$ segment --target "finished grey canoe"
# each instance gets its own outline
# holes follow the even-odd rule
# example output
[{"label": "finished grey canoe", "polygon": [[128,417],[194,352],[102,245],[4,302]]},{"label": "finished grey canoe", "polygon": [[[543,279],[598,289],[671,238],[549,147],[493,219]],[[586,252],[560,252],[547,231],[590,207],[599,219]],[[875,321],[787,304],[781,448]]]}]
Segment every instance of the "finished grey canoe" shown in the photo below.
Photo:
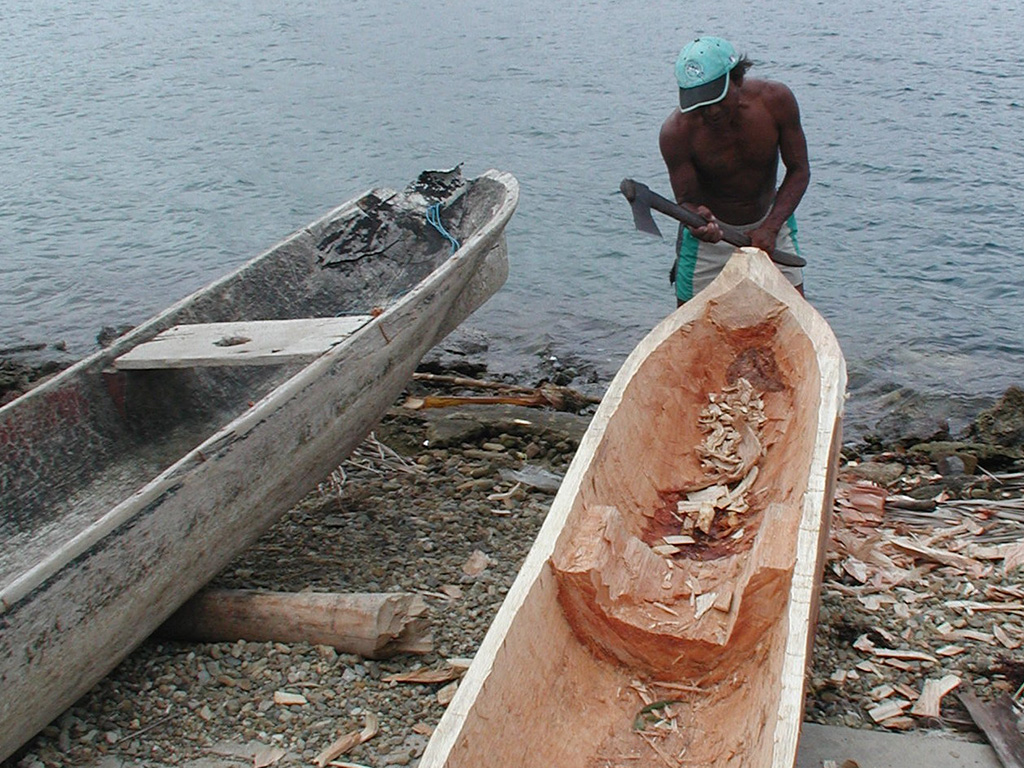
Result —
[{"label": "finished grey canoe", "polygon": [[334,468],[362,441],[407,383],[423,355],[504,284],[508,270],[504,229],[518,202],[518,182],[509,174],[493,170],[469,181],[456,171],[426,172],[403,193],[380,188],[342,205],[224,278],[190,296],[44,384],[0,409],[0,761],[8,756],[107,673],[184,602]]},{"label": "finished grey canoe", "polygon": [[811,646],[840,438],[846,367],[834,334],[820,315],[795,291],[761,251],[739,249],[714,283],[659,324],[633,351],[610,386],[562,484],[538,538],[420,762],[420,768],[460,768],[692,766],[792,767],[802,718],[804,676]]}]

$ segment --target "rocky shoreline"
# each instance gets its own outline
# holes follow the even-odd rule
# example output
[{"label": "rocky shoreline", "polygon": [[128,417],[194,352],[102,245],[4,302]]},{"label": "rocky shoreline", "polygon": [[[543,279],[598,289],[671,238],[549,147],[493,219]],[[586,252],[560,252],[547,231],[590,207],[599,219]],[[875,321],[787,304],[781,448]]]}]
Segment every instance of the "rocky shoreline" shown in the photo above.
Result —
[{"label": "rocky shoreline", "polygon": [[[439,683],[399,682],[391,677],[425,669],[442,671],[473,655],[543,522],[552,498],[586,428],[592,407],[579,414],[512,405],[473,406],[415,411],[396,405],[361,449],[216,578],[213,586],[281,591],[410,592],[421,594],[430,607],[434,651],[373,661],[304,643],[185,643],[151,639],[1,768],[52,766],[219,766],[311,764],[338,736],[376,726],[372,736],[339,759],[366,766],[415,765],[447,702],[461,662]],[[956,677],[985,701],[1013,693],[1024,681],[1024,665],[1013,658],[1023,639],[1016,555],[993,547],[1022,540],[1024,516],[1013,503],[1024,495],[1024,484],[1015,479],[1024,466],[1024,393],[1012,389],[958,440],[941,431],[883,445],[869,443],[845,448],[812,668],[808,676],[807,720],[854,727],[951,731],[971,740],[981,736],[954,693],[943,697],[937,717],[912,713],[928,680]],[[924,554],[898,549],[905,537],[928,542]],[[955,506],[963,500],[980,502],[973,508]],[[412,384],[409,394],[422,395],[422,385]]]},{"label": "rocky shoreline", "polygon": [[65,354],[62,346],[48,346],[44,344],[30,344],[24,346],[0,349],[0,406],[12,401],[17,397],[70,365],[71,361]]}]

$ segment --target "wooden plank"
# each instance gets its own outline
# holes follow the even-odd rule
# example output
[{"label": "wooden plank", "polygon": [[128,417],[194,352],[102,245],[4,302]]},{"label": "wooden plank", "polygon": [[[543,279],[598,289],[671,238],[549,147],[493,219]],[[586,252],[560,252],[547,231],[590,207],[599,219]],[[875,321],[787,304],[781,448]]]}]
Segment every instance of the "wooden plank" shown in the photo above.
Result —
[{"label": "wooden plank", "polygon": [[992,703],[981,702],[972,692],[966,691],[957,695],[968,711],[974,721],[986,736],[1005,768],[1024,768],[1024,740],[1017,728],[1017,717],[1009,696],[1004,696]]},{"label": "wooden plank", "polygon": [[349,336],[373,318],[368,314],[341,317],[231,322],[173,326],[147,342],[139,345],[114,361],[115,368],[126,370],[212,366],[263,365],[309,362]]}]

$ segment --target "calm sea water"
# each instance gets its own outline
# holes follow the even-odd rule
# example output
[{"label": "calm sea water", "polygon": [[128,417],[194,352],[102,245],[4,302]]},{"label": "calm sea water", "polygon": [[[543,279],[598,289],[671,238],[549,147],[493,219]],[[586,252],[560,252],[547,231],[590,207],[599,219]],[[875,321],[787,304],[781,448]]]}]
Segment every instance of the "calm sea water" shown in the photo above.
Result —
[{"label": "calm sea water", "polygon": [[657,147],[658,128],[675,103],[674,57],[686,39],[701,33],[725,35],[757,62],[752,74],[785,81],[800,100],[812,160],[813,183],[799,210],[808,297],[830,321],[844,347],[851,375],[848,431],[868,429],[892,402],[915,392],[946,408],[994,396],[1024,378],[1024,264],[1017,241],[1024,196],[1024,62],[1020,55],[1016,3],[915,0],[847,4],[801,0],[774,5],[728,0],[705,7],[626,0],[570,3],[453,0],[447,3],[231,0],[174,4],[149,0],[5,0],[0,18],[0,346],[64,338],[74,354],[87,354],[101,325],[136,323],[266,248],[296,228],[372,185],[403,186],[422,169],[462,164],[472,176],[493,166],[515,173],[522,185],[522,203],[508,230],[513,272],[507,285],[470,323],[492,337],[493,369],[532,365],[541,354],[584,359],[609,378],[639,339],[675,305],[667,278],[673,233],[660,243],[635,233],[617,183],[629,175],[669,192]]}]

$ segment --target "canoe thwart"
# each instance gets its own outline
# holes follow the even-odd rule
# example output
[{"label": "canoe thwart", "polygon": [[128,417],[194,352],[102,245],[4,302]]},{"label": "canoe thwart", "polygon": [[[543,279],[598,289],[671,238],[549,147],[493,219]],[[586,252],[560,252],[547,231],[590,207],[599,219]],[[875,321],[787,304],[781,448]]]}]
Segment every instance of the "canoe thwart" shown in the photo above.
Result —
[{"label": "canoe thwart", "polygon": [[268,365],[309,362],[348,337],[373,318],[369,314],[340,317],[250,321],[176,325],[160,333],[150,341],[139,345],[114,361],[115,369],[126,370],[244,365]]}]

